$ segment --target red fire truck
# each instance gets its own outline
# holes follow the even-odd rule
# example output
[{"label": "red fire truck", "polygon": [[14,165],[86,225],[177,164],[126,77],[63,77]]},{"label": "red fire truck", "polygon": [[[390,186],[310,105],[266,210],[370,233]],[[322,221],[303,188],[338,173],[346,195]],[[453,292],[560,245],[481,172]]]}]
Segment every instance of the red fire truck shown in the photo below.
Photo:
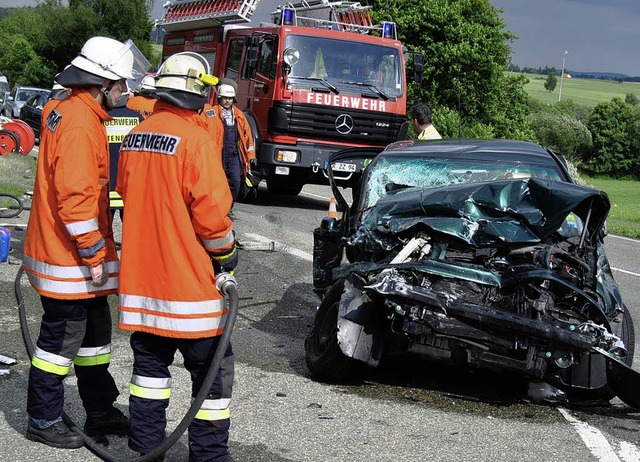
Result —
[{"label": "red fire truck", "polygon": [[[163,58],[180,51],[196,51],[207,58],[215,75],[232,79],[237,83],[237,106],[246,113],[255,137],[259,175],[266,180],[269,192],[296,195],[304,184],[327,184],[328,157],[334,152],[351,147],[382,147],[407,135],[406,115],[407,89],[405,62],[408,54],[396,36],[395,23],[384,22],[379,26],[372,24],[369,7],[356,2],[317,0],[307,0],[300,4],[288,4],[272,13],[273,23],[249,27],[242,24],[250,21],[259,0],[199,0],[171,3],[157,25],[165,29]],[[362,166],[346,163],[332,166],[333,174],[346,182],[354,179]],[[414,80],[421,80],[422,55],[413,55]]]}]

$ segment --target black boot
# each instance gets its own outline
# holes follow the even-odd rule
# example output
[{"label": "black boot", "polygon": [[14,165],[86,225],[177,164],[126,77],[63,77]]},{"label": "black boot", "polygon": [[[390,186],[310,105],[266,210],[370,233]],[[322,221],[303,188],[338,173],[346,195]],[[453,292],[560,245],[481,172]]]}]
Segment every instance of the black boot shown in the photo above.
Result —
[{"label": "black boot", "polygon": [[44,429],[40,429],[33,427],[30,425],[27,427],[26,436],[29,440],[42,443],[51,447],[71,449],[79,448],[83,446],[83,439],[81,435],[72,431],[62,422],[58,422]]},{"label": "black boot", "polygon": [[109,410],[101,412],[91,412],[87,414],[87,418],[84,427],[85,435],[93,437],[108,434],[125,435],[129,435],[129,420],[121,411],[112,406]]}]

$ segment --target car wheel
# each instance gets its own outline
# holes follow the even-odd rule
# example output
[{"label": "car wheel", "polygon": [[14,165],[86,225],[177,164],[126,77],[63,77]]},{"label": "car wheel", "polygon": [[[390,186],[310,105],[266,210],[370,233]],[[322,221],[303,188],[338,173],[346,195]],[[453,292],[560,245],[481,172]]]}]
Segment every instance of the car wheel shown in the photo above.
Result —
[{"label": "car wheel", "polygon": [[299,194],[301,192],[303,185],[298,181],[288,177],[281,178],[274,176],[267,178],[267,188],[270,193],[275,194],[290,195],[294,196]]},{"label": "car wheel", "polygon": [[[572,389],[567,392],[567,397],[573,402],[608,401],[618,395],[623,401],[628,402],[624,397],[626,388],[623,379],[613,372],[612,368],[607,366],[607,385],[601,388],[588,390]],[[627,355],[621,360],[629,366],[632,366],[635,350],[635,329],[631,315],[627,307],[624,308],[621,330],[621,339],[624,343],[627,349]],[[634,396],[638,395],[635,389],[631,394]],[[639,399],[636,397],[631,399]]]},{"label": "car wheel", "polygon": [[[639,374],[624,367],[617,366],[610,360],[608,371],[608,380],[611,388],[615,390],[615,394],[625,403],[637,409],[640,409],[640,397],[638,396]],[[622,329],[622,338],[627,348],[627,356],[622,360],[629,368],[632,365],[635,351],[635,331],[633,322],[629,311],[625,306]]]},{"label": "car wheel", "polygon": [[357,372],[361,363],[343,354],[338,343],[337,334],[338,330],[337,325],[339,304],[341,296],[344,290],[344,280],[335,283],[326,294],[321,303],[316,314],[312,327],[305,341],[306,363],[313,377],[319,380],[330,382],[348,382],[357,376]]}]

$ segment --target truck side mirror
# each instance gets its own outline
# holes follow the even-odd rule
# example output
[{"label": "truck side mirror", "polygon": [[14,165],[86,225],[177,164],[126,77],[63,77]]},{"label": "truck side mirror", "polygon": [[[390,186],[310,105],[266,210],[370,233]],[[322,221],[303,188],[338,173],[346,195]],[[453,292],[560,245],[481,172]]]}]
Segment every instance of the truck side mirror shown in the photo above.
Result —
[{"label": "truck side mirror", "polygon": [[261,42],[260,37],[254,35],[246,37],[245,42],[246,52],[245,56],[245,60],[243,70],[243,77],[249,79],[255,79],[257,73],[258,61],[258,56],[259,46]]},{"label": "truck side mirror", "polygon": [[415,53],[413,56],[413,60],[414,80],[416,83],[421,84],[423,79],[424,66],[423,59],[423,55],[419,53]]}]

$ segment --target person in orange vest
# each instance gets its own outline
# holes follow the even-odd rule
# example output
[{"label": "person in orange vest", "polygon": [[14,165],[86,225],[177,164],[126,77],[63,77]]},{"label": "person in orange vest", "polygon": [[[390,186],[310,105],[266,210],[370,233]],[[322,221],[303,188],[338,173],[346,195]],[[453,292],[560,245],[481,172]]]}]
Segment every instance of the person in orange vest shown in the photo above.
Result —
[{"label": "person in orange vest", "polygon": [[153,91],[155,90],[155,78],[152,74],[144,76],[137,88],[134,89],[134,96],[128,99],[126,103],[126,107],[139,113],[143,118],[147,118],[153,111],[156,99],[153,95]]},{"label": "person in orange vest", "polygon": [[[215,286],[218,271],[232,272],[237,264],[238,256],[231,221],[228,217],[232,199],[221,164],[211,153],[216,147],[212,137],[196,123],[194,115],[204,107],[205,84],[198,77],[207,70],[205,58],[198,54],[174,54],[163,63],[157,74],[155,94],[158,98],[152,114],[129,132],[122,143],[116,189],[123,199],[127,218],[123,224],[119,297],[119,328],[131,332],[130,342],[134,356],[129,402],[130,420],[129,447],[141,454],[148,454],[165,440],[166,412],[171,392],[171,376],[169,368],[177,351],[181,353],[192,380],[191,394],[196,396],[209,368],[223,332],[228,309],[225,300]],[[227,461],[231,395],[233,380],[233,352],[229,345],[217,377],[204,403],[189,426],[189,461]]]},{"label": "person in orange vest", "polygon": [[251,164],[256,159],[253,137],[251,128],[244,113],[233,104],[236,99],[236,83],[230,79],[222,79],[217,90],[218,104],[212,109],[222,122],[223,129],[222,162],[234,203],[238,200],[242,184],[251,168]]},{"label": "person in orange vest", "polygon": [[27,402],[28,423],[26,437],[30,440],[61,448],[78,448],[84,445],[82,436],[68,428],[62,420],[64,397],[63,381],[74,365],[79,393],[87,415],[84,430],[90,436],[102,437],[107,433],[128,434],[128,419],[113,405],[119,392],[109,371],[111,347],[111,316],[107,296],[117,292],[119,265],[109,217],[108,183],[109,179],[109,155],[104,121],[109,120],[108,111],[121,94],[127,91],[126,79],[133,78],[134,64],[143,65],[146,60],[131,40],[124,43],[105,37],[93,37],[85,43],[79,55],[55,78],[59,84],[73,91],[66,99],[49,101],[43,126],[32,205],[24,245],[23,267],[31,284],[40,296],[44,312],[29,375]]}]

